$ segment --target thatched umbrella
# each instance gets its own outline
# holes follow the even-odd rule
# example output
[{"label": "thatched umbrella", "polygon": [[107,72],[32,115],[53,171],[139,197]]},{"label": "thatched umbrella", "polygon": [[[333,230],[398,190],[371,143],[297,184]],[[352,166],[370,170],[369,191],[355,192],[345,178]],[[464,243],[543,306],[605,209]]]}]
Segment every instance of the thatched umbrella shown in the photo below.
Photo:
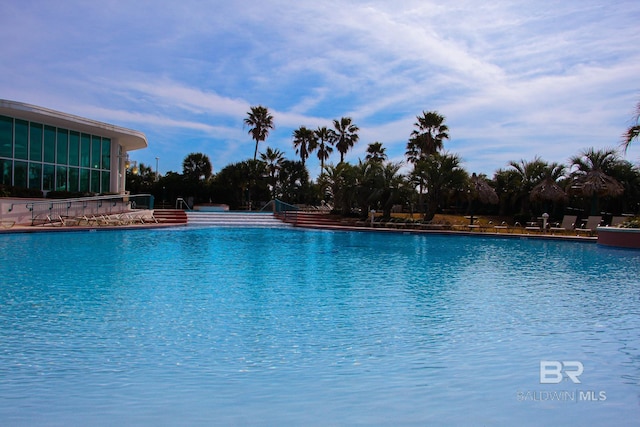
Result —
[{"label": "thatched umbrella", "polygon": [[472,225],[474,220],[473,211],[474,201],[477,200],[484,204],[499,204],[499,198],[494,188],[489,185],[485,179],[473,173],[471,178],[470,199],[470,224]]},{"label": "thatched umbrella", "polygon": [[621,195],[624,191],[624,187],[614,178],[606,174],[599,170],[592,170],[586,174],[581,180],[582,186],[581,190],[584,195],[591,196],[600,196],[598,197],[606,196],[615,197]]},{"label": "thatched umbrella", "polygon": [[598,211],[599,202],[599,198],[604,197],[614,197],[619,196],[624,193],[624,187],[614,178],[599,170],[592,170],[578,179],[576,189],[583,195],[591,198],[591,215],[595,215]]},{"label": "thatched umbrella", "polygon": [[543,201],[560,202],[566,200],[567,196],[566,192],[560,187],[556,181],[549,177],[545,179],[532,188],[530,195],[530,200],[535,201]]},{"label": "thatched umbrella", "polygon": [[473,173],[471,179],[471,194],[472,198],[478,200],[484,204],[498,204],[499,198],[494,188],[489,185],[486,180],[480,177]]}]

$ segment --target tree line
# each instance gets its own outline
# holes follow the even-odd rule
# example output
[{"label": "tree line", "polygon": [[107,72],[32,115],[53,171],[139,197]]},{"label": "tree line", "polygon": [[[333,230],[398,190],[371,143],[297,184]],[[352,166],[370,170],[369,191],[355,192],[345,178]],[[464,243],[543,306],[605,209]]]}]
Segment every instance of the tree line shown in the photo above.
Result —
[{"label": "tree line", "polygon": [[[366,216],[373,209],[388,218],[394,209],[419,214],[428,222],[437,213],[489,214],[513,217],[520,222],[547,212],[557,219],[570,210],[586,215],[603,212],[637,214],[640,210],[640,168],[621,157],[621,152],[612,148],[587,148],[569,159],[567,164],[546,161],[538,157],[511,161],[491,177],[466,171],[459,155],[445,150],[444,145],[450,136],[445,117],[436,111],[425,111],[417,117],[407,142],[404,163],[389,161],[383,143],[377,141],[368,144],[365,157],[353,164],[344,161],[345,154],[359,141],[359,129],[348,116],[333,120],[333,127],[312,129],[302,126],[292,132],[292,142],[297,158],[288,160],[280,150],[267,147],[260,153],[260,143],[264,143],[274,126],[274,117],[265,106],[250,107],[244,122],[255,145],[253,158],[226,166],[214,175],[208,155],[192,152],[184,158],[182,174],[171,172],[158,178],[149,166],[141,165],[139,175],[127,174],[127,187],[132,193],[151,192],[159,203],[173,203],[177,197],[189,198],[196,203],[226,203],[233,209],[257,209],[274,198],[292,204],[332,207],[334,212],[347,216]],[[314,154],[319,158],[321,171],[317,179],[311,180],[305,161]],[[623,143],[625,148],[638,137],[639,128],[636,124],[628,128]],[[337,164],[328,161],[335,149],[341,156]],[[400,173],[406,164],[410,172]]]}]

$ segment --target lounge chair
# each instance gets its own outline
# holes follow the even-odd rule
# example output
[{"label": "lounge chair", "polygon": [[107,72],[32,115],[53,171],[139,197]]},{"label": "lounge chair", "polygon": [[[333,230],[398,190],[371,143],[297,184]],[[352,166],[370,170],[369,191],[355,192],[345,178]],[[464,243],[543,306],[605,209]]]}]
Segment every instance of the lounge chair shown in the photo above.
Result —
[{"label": "lounge chair", "polygon": [[7,228],[5,229],[11,228],[15,225],[15,221],[3,220],[1,220],[0,222],[0,226],[3,228]]},{"label": "lounge chair", "polygon": [[504,221],[502,221],[500,225],[494,225],[494,228],[496,232],[500,232],[500,230],[505,230],[503,231],[507,232],[509,231],[509,227],[507,223]]},{"label": "lounge chair", "polygon": [[542,231],[542,226],[536,222],[530,222],[525,226],[525,230],[528,231],[535,231],[537,232]]},{"label": "lounge chair", "polygon": [[61,216],[59,215],[46,214],[42,213],[44,214],[39,214],[35,216],[32,220],[32,226],[40,225],[41,226],[63,226],[64,222]]},{"label": "lounge chair", "polygon": [[625,216],[613,216],[611,222],[610,226],[613,227],[617,227],[629,219],[629,217]]},{"label": "lounge chair", "polygon": [[159,223],[158,219],[151,213],[151,214],[143,216],[142,219],[145,223]]},{"label": "lounge chair", "polygon": [[58,215],[57,217],[62,224],[62,226],[77,226],[81,223],[78,219],[71,217]]},{"label": "lounge chair", "polygon": [[451,227],[447,224],[431,221],[426,221],[428,222],[424,222],[419,225],[419,229],[428,230],[439,230],[450,229]]},{"label": "lounge chair", "polygon": [[561,223],[556,224],[549,229],[552,233],[556,231],[563,231],[572,230],[575,228],[577,220],[577,215],[565,215]]},{"label": "lounge chair", "polygon": [[97,219],[97,223],[98,225],[107,226],[116,226],[123,225],[122,221],[119,217],[119,215],[100,215]]},{"label": "lounge chair", "polygon": [[594,233],[602,221],[602,216],[589,216],[584,224],[580,228],[576,228],[575,231],[579,233],[585,233],[591,235]]}]

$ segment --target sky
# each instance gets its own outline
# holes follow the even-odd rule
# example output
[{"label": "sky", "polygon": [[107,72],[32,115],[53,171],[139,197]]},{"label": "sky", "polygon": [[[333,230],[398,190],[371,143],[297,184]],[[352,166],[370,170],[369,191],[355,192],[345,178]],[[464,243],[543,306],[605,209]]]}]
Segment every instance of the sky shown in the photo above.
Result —
[{"label": "sky", "polygon": [[[251,106],[264,105],[273,114],[275,128],[258,150],[280,149],[288,159],[297,159],[291,133],[299,127],[331,126],[333,119],[350,116],[359,129],[359,141],[344,159],[353,163],[365,157],[368,143],[382,142],[391,161],[401,162],[417,116],[432,110],[445,116],[450,136],[443,149],[460,156],[467,171],[492,175],[510,161],[533,160],[537,155],[547,162],[564,162],[588,148],[619,148],[625,130],[632,122],[640,96],[640,1],[568,0],[435,1],[431,0],[323,0],[147,1],[141,0],[61,1],[3,0],[0,11],[0,97],[65,112],[144,132],[148,140],[148,148],[130,153],[132,159],[158,170],[182,173],[182,161],[191,152],[206,153],[216,172],[229,164],[253,158],[255,144],[243,122]],[[625,159],[640,162],[640,140],[627,151]],[[313,179],[321,172],[314,153],[306,163]],[[340,157],[336,150],[328,162],[337,163]]]}]

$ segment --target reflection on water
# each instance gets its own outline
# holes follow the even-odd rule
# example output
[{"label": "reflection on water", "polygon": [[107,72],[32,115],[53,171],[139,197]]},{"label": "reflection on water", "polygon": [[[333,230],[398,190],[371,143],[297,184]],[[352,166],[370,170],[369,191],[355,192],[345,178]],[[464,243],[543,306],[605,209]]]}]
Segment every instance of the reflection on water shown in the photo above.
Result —
[{"label": "reflection on water", "polygon": [[[576,243],[397,234],[213,228],[125,232],[70,233],[0,236],[0,417],[4,425],[196,424],[305,425],[350,424],[511,425],[570,424],[607,425],[624,424],[640,415],[640,271],[640,253]],[[580,383],[540,384],[540,360],[579,361],[585,366]],[[580,392],[605,391],[606,401],[579,401]],[[562,392],[574,392],[575,401],[544,400]]]}]

